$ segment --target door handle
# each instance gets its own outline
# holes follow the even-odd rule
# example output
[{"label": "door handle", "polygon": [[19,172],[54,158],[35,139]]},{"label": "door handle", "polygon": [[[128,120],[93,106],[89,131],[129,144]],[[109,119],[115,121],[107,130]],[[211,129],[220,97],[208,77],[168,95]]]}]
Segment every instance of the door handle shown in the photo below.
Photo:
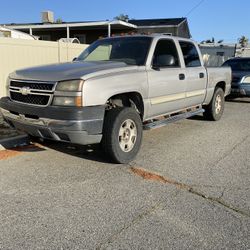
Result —
[{"label": "door handle", "polygon": [[199,78],[204,78],[204,73],[199,73]]},{"label": "door handle", "polygon": [[179,74],[179,80],[184,80],[185,78],[185,74]]}]

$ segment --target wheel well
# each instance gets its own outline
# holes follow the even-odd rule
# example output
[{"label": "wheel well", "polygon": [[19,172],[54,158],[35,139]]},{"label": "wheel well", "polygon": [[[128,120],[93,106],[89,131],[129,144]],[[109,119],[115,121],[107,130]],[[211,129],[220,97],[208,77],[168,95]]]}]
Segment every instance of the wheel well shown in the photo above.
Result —
[{"label": "wheel well", "polygon": [[117,107],[134,107],[140,115],[141,119],[143,119],[144,111],[144,106],[142,97],[140,93],[136,92],[127,92],[129,93],[124,93],[115,95],[109,98],[106,104],[107,104],[107,109],[111,109]]},{"label": "wheel well", "polygon": [[224,82],[220,82],[218,83],[217,83],[215,88],[219,88],[223,89],[224,93],[225,91],[226,83]]}]

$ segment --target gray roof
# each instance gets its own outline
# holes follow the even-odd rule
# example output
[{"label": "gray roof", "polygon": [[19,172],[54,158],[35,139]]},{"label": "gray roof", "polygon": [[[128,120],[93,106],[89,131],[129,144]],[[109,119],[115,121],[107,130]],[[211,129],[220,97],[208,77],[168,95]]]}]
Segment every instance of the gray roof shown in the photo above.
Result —
[{"label": "gray roof", "polygon": [[[153,19],[134,19],[128,20],[127,24],[132,24],[138,26],[177,26],[187,19],[183,17],[181,18]],[[103,20],[101,21],[81,21],[75,22],[77,21],[72,22],[52,23],[47,23],[50,25],[56,25],[60,24],[62,25],[73,24],[71,25],[83,23],[93,25],[96,23],[107,22],[113,22],[108,20]],[[9,23],[7,24],[1,24],[9,27],[14,26],[36,26],[47,25],[44,23]]]},{"label": "gray roof", "polygon": [[128,22],[138,26],[177,26],[187,19],[183,17],[184,18],[177,18],[159,19],[142,19],[132,20],[132,19],[128,21]]}]

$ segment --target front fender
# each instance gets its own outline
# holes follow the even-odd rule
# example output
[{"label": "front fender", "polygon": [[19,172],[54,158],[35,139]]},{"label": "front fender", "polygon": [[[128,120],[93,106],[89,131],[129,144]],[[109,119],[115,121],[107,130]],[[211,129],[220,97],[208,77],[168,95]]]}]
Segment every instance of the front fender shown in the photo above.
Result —
[{"label": "front fender", "polygon": [[137,71],[125,72],[126,73],[121,72],[113,75],[108,75],[96,78],[89,79],[85,81],[83,88],[83,102],[84,106],[89,106],[104,105],[110,97],[119,94],[131,92],[137,92],[141,95],[143,99],[147,98],[148,92],[147,74],[145,70],[135,70]]}]

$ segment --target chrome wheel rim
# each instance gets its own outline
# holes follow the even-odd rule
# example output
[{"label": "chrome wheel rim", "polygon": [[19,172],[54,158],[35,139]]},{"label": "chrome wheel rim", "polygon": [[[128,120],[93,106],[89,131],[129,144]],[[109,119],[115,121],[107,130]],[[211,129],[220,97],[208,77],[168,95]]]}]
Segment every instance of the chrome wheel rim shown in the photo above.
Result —
[{"label": "chrome wheel rim", "polygon": [[119,131],[118,139],[120,148],[124,152],[129,152],[133,149],[137,139],[137,130],[135,122],[130,119],[126,119],[121,125]]},{"label": "chrome wheel rim", "polygon": [[217,95],[215,101],[215,113],[218,114],[221,112],[222,106],[222,99],[221,95]]}]

